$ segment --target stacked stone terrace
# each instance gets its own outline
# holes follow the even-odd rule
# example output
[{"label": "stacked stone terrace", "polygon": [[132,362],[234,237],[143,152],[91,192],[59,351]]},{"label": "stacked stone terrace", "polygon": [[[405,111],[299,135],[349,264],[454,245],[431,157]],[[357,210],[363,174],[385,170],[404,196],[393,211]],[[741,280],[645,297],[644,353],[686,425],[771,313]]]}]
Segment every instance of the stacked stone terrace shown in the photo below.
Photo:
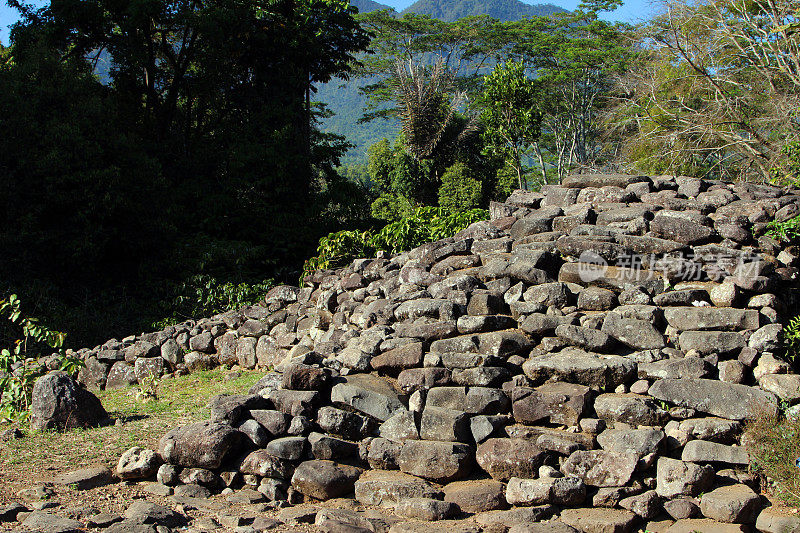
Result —
[{"label": "stacked stone terrace", "polygon": [[[399,255],[357,260],[343,270],[315,272],[302,288],[283,286],[271,290],[262,304],[81,352],[87,364],[80,378],[87,386],[111,388],[143,380],[147,376],[223,365],[274,369],[245,394],[215,398],[210,421],[172,430],[160,441],[158,481],[168,485],[187,483],[294,503],[352,496],[363,505],[386,508],[391,532],[418,531],[436,526],[449,531],[544,531],[625,532],[647,527],[651,531],[745,531],[739,524],[755,524],[760,531],[777,531],[778,520],[760,494],[759,479],[748,470],[748,453],[740,441],[744,422],[800,401],[800,378],[781,357],[781,322],[797,313],[798,251],[765,236],[767,221],[792,219],[800,210],[800,191],[760,185],[683,178],[588,174],[571,176],[538,192],[517,191],[504,203],[491,204],[491,221],[476,223],[455,236]],[[346,531],[382,531],[377,522],[365,520]]]}]

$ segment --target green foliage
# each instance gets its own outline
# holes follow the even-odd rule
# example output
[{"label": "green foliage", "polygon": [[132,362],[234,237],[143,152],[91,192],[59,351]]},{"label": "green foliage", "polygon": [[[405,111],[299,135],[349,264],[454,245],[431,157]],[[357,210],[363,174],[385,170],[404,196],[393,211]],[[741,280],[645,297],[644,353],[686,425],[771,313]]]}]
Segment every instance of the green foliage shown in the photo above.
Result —
[{"label": "green foliage", "polygon": [[253,283],[242,282],[237,284],[230,281],[223,281],[208,275],[196,275],[175,287],[175,294],[173,298],[167,301],[165,306],[172,314],[167,318],[154,323],[153,328],[158,329],[192,318],[208,317],[231,309],[235,309],[254,304],[265,296],[269,289],[276,285],[273,279],[267,279]]},{"label": "green foliage", "polygon": [[[258,287],[269,276],[295,280],[304,259],[312,252],[320,235],[368,220],[371,197],[362,182],[340,177],[335,170],[348,145],[342,138],[317,132],[316,124],[326,110],[310,104],[313,85],[348,76],[355,54],[364,51],[369,39],[346,0],[279,0],[264,2],[229,0],[193,5],[180,1],[56,0],[35,13],[14,1],[24,19],[12,32],[12,47],[0,51],[0,130],[13,133],[0,136],[0,184],[5,206],[0,218],[0,245],[6,254],[0,265],[0,292],[16,292],[36,306],[30,312],[69,332],[72,342],[86,346],[142,329],[164,316],[174,320],[250,299],[242,283]],[[219,253],[227,245],[237,253]]]},{"label": "green foliage", "polygon": [[549,16],[555,13],[562,13],[566,10],[551,4],[530,4],[515,0],[464,0],[444,2],[433,0],[419,0],[403,11],[403,13],[413,13],[429,15],[434,18],[449,22],[471,16],[486,15],[502,21],[510,21],[530,17]]},{"label": "green foliage", "polygon": [[790,321],[783,329],[783,341],[786,352],[786,356],[789,361],[794,362],[797,360],[800,355],[800,314],[792,319]]},{"label": "green foliage", "polygon": [[781,152],[784,157],[781,165],[773,167],[772,172],[772,181],[777,184],[782,185],[796,187],[800,187],[800,140],[796,140],[788,142],[782,147]]},{"label": "green foliage", "polygon": [[[0,301],[0,317],[6,319],[0,327],[0,417],[25,419],[27,415],[34,383],[36,379],[45,373],[45,367],[36,361],[41,355],[51,355],[45,351],[51,352],[62,348],[67,334],[52,330],[41,324],[37,319],[24,315],[21,310],[21,302],[17,295],[13,294]],[[82,361],[74,357],[69,357],[61,353],[58,360],[60,369],[75,375],[83,365]]]},{"label": "green foliage", "polygon": [[800,419],[794,418],[779,418],[771,415],[758,417],[748,423],[742,439],[746,446],[749,454],[752,468],[772,480],[770,492],[789,505],[796,506],[800,505],[800,478],[797,474],[798,468],[796,464],[797,459],[800,455]]},{"label": "green foliage", "polygon": [[439,206],[450,212],[475,208],[479,207],[482,199],[482,183],[472,176],[470,170],[466,164],[462,162],[458,162],[447,169],[441,179],[441,184],[439,190]]},{"label": "green foliage", "polygon": [[374,218],[390,222],[409,216],[414,213],[414,204],[405,196],[387,193],[383,193],[371,204],[371,213]]},{"label": "green foliage", "polygon": [[307,260],[304,266],[302,279],[319,269],[341,268],[357,257],[371,257],[380,250],[396,253],[409,250],[422,244],[443,239],[452,236],[473,223],[488,218],[488,212],[481,209],[472,209],[467,211],[449,212],[442,208],[430,207],[422,207],[414,210],[413,214],[390,223],[376,231],[343,231],[332,233],[320,239],[316,256]]},{"label": "green foliage", "polygon": [[782,242],[797,242],[800,238],[800,215],[799,215],[782,222],[774,221],[768,222],[766,235]]},{"label": "green foliage", "polygon": [[482,117],[485,125],[483,136],[487,150],[502,157],[517,173],[519,187],[523,188],[523,159],[533,148],[540,136],[541,130],[542,112],[539,108],[539,99],[537,81],[527,78],[524,65],[520,62],[509,61],[504,64],[498,65],[490,75],[484,78],[484,89],[481,99],[484,109]]}]

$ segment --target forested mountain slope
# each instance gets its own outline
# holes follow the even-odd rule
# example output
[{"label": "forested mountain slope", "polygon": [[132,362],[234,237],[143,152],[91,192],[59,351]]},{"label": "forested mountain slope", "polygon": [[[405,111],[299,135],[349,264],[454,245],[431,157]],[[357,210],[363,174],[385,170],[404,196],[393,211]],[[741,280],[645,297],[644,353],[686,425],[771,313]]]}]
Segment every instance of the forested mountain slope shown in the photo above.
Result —
[{"label": "forested mountain slope", "polygon": [[[394,121],[378,120],[365,124],[358,124],[368,99],[359,93],[359,88],[364,85],[364,80],[352,79],[347,81],[337,80],[319,86],[315,99],[326,104],[335,115],[326,119],[321,129],[326,132],[343,135],[356,146],[348,153],[347,162],[365,161],[367,147],[385,137],[394,138],[400,124]],[[467,16],[488,15],[502,21],[517,20],[526,17],[551,15],[565,10],[551,4],[528,4],[518,0],[419,0],[401,12],[426,15],[450,22]],[[358,8],[361,13],[391,8],[386,5],[369,0],[352,0],[351,4]]]}]

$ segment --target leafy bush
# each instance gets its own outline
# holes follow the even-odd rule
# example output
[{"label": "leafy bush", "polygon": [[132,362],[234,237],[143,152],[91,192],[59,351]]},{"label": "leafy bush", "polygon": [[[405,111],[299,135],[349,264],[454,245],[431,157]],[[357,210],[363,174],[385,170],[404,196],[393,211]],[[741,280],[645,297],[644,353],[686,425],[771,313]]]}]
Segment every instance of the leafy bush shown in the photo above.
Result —
[{"label": "leafy bush", "polygon": [[800,314],[791,320],[783,329],[783,341],[786,352],[786,358],[791,361],[795,361],[800,355]]},{"label": "leafy bush", "polygon": [[[0,418],[25,418],[30,404],[33,387],[35,380],[46,372],[44,365],[34,361],[43,355],[49,355],[54,350],[60,350],[63,346],[66,337],[65,333],[52,330],[40,324],[37,319],[22,315],[21,302],[17,296],[13,294],[7,298],[0,300],[0,314],[8,319],[0,330]],[[79,359],[59,353],[60,359],[59,368],[75,376],[83,365]]]},{"label": "leafy bush", "polygon": [[481,209],[473,209],[466,211],[450,212],[446,209],[434,207],[421,207],[415,209],[412,215],[403,217],[386,225],[378,231],[343,231],[332,233],[320,239],[316,255],[305,262],[301,280],[318,269],[339,268],[358,257],[370,257],[380,250],[396,253],[406,251],[425,243],[440,240],[452,236],[473,223],[488,218],[488,211]]},{"label": "leafy bush", "polygon": [[775,221],[771,221],[767,224],[768,228],[766,235],[782,242],[791,242],[800,240],[800,215],[799,215],[782,222]]},{"label": "leafy bush", "polygon": [[237,284],[229,281],[224,282],[213,276],[200,274],[193,276],[176,287],[173,298],[167,302],[171,314],[166,318],[153,324],[154,329],[162,329],[168,325],[177,323],[190,318],[205,317],[253,304],[263,297],[275,284],[272,278],[253,283],[242,282]]},{"label": "leafy bush", "polygon": [[481,182],[473,177],[468,166],[462,162],[458,162],[447,169],[441,179],[441,185],[439,189],[439,205],[444,208],[452,211],[475,208],[479,206],[482,198],[482,186]]}]

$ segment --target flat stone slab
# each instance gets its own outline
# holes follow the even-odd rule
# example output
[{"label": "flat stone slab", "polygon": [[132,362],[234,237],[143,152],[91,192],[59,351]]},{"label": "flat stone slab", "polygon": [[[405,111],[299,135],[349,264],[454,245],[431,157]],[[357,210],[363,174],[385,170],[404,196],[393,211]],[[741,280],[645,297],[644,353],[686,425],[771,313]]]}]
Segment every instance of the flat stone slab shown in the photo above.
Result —
[{"label": "flat stone slab", "polygon": [[768,507],[760,512],[756,520],[755,526],[758,531],[765,533],[794,533],[800,530],[800,517],[789,513],[787,509],[778,509],[774,507]]},{"label": "flat stone slab", "polygon": [[34,511],[22,521],[22,525],[27,528],[44,533],[80,533],[83,529],[83,524],[79,521],[66,518],[44,511]]},{"label": "flat stone slab", "polygon": [[706,518],[704,519],[684,519],[676,521],[673,525],[666,529],[663,533],[747,533],[751,531],[747,526],[739,524],[733,524],[723,523],[710,519]]},{"label": "flat stone slab", "polygon": [[752,309],[746,309],[711,307],[667,307],[663,310],[665,318],[670,325],[681,331],[690,330],[754,330],[759,328],[759,311]]},{"label": "flat stone slab", "polygon": [[604,356],[573,348],[567,348],[558,353],[539,356],[528,359],[523,365],[524,374],[535,382],[541,383],[549,379],[581,384],[597,388],[612,389],[634,377],[636,373],[636,363],[623,357],[615,356]]},{"label": "flat stone slab", "polygon": [[408,474],[396,471],[384,470],[368,470],[363,473],[355,483],[355,498],[364,505],[391,506],[406,498],[438,498],[442,491],[435,485],[421,478]]},{"label": "flat stone slab", "polygon": [[777,401],[774,395],[755,387],[706,379],[681,378],[683,379],[664,379],[657,381],[650,387],[648,394],[655,398],[717,416],[733,420],[741,420],[756,417],[762,415],[775,415],[777,411]]},{"label": "flat stone slab", "polygon": [[404,407],[398,396],[397,391],[385,380],[379,377],[368,374],[356,374],[342,378],[340,382],[333,386],[331,393],[331,403],[349,406],[360,412],[371,416],[381,421],[388,420],[394,412]]},{"label": "flat stone slab", "polygon": [[565,509],[561,514],[560,520],[566,524],[584,533],[628,533],[632,531],[637,518],[635,514],[629,511],[625,510],[601,508],[583,508],[581,509]]},{"label": "flat stone slab", "polygon": [[108,467],[101,465],[90,467],[70,472],[56,476],[53,481],[57,484],[70,487],[79,490],[85,490],[105,485],[110,483],[114,480],[114,476]]}]

